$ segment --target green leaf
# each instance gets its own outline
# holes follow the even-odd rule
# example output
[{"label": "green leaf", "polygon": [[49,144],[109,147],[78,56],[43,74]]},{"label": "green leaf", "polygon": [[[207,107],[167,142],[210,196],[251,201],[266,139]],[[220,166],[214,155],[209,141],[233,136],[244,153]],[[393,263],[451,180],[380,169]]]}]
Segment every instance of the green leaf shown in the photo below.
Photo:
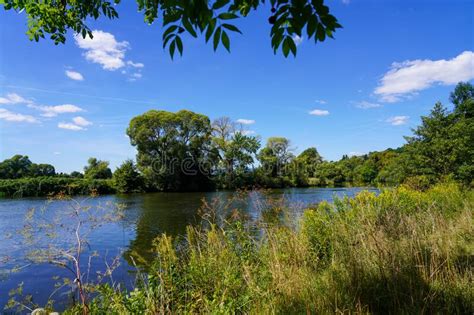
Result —
[{"label": "green leaf", "polygon": [[226,32],[224,31],[222,31],[222,42],[225,48],[230,52],[230,40]]},{"label": "green leaf", "polygon": [[275,54],[278,48],[281,44],[283,37],[283,35],[279,32],[275,34],[274,35],[272,38],[271,44],[274,50],[274,52]]},{"label": "green leaf", "polygon": [[169,12],[171,11],[165,11],[163,17],[163,19],[164,25],[178,21],[180,19],[181,15],[180,13],[183,11],[175,11]]},{"label": "green leaf", "polygon": [[181,38],[178,36],[175,37],[176,45],[181,56],[182,56],[183,52],[183,44]]},{"label": "green leaf", "polygon": [[292,39],[291,38],[287,36],[283,42],[283,44],[282,48],[284,56],[287,57],[289,54],[290,48],[289,44],[289,40],[292,41]]},{"label": "green leaf", "polygon": [[213,43],[214,50],[216,50],[218,46],[220,38],[221,32],[221,27],[218,27],[215,32],[214,34]]},{"label": "green leaf", "polygon": [[235,14],[233,13],[225,12],[220,14],[219,13],[218,18],[222,20],[226,20],[238,18],[239,17]]},{"label": "green leaf", "polygon": [[209,22],[205,36],[206,43],[208,42],[214,31],[216,23],[216,21],[217,20],[213,19]]},{"label": "green leaf", "polygon": [[170,45],[169,47],[169,51],[171,58],[172,59],[173,59],[175,51],[176,46],[176,42],[177,41],[173,40]]},{"label": "green leaf", "polygon": [[307,32],[308,38],[311,38],[314,34],[316,30],[318,23],[317,17],[313,16],[311,16],[307,24]]},{"label": "green leaf", "polygon": [[289,42],[289,46],[290,50],[294,56],[296,56],[297,48],[295,43],[293,39],[294,38],[288,37],[290,38]]},{"label": "green leaf", "polygon": [[166,30],[163,34],[163,39],[167,37],[167,35],[168,35],[175,31],[178,27],[177,25],[173,25],[168,28]]},{"label": "green leaf", "polygon": [[223,7],[230,2],[228,1],[230,0],[218,0],[213,4],[212,8],[213,10],[217,10]]},{"label": "green leaf", "polygon": [[332,31],[328,28],[326,28],[326,35],[331,38],[333,39],[334,37]]},{"label": "green leaf", "polygon": [[317,40],[320,40],[318,41],[322,42],[324,41],[326,36],[324,26],[323,28],[322,24],[318,24],[316,34]]},{"label": "green leaf", "polygon": [[163,44],[163,48],[165,48],[170,39],[171,39],[176,36],[178,35],[175,34],[171,34],[169,35],[164,39]]},{"label": "green leaf", "polygon": [[193,27],[187,18],[184,18],[182,21],[184,27],[192,36],[196,38],[197,36],[197,34]]},{"label": "green leaf", "polygon": [[237,32],[241,34],[243,33],[235,26],[230,24],[224,23],[223,22],[222,27],[223,27],[231,31]]}]

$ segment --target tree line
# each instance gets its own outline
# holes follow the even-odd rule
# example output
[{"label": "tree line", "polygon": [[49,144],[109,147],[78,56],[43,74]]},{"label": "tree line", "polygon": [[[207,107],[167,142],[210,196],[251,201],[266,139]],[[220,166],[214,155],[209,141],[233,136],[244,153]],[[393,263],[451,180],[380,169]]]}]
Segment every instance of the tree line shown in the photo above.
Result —
[{"label": "tree line", "polygon": [[429,115],[422,117],[421,125],[413,129],[413,135],[405,137],[407,143],[400,148],[370,153],[359,156],[344,156],[338,161],[326,161],[313,146],[296,155],[289,139],[282,137],[269,137],[263,147],[259,137],[248,133],[244,126],[225,116],[212,121],[205,115],[185,110],[174,112],[151,110],[132,119],[126,132],[138,152],[135,162],[129,159],[112,172],[107,161],[90,158],[83,172],[57,173],[52,165],[32,163],[27,156],[17,155],[0,163],[0,180],[0,191],[6,192],[4,186],[13,186],[12,180],[42,178],[48,177],[76,179],[75,183],[87,182],[104,180],[110,191],[125,193],[147,191],[190,191],[220,189],[232,189],[257,186],[274,188],[281,187],[378,185],[391,186],[405,183],[419,187],[426,187],[442,179],[453,179],[468,185],[472,185],[474,173],[474,87],[469,83],[459,83],[449,97],[454,109],[450,110],[437,101]]}]

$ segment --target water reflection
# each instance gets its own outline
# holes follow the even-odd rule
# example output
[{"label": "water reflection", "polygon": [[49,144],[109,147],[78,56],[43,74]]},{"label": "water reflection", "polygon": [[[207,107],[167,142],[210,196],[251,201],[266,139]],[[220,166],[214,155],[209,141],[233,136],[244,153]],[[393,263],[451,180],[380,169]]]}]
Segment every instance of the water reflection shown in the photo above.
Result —
[{"label": "water reflection", "polygon": [[[221,209],[225,208],[226,201],[236,195],[232,192],[212,192],[210,193],[160,193],[117,196],[104,196],[90,200],[91,205],[109,202],[121,203],[126,206],[124,218],[119,222],[102,226],[89,236],[91,250],[99,252],[102,256],[112,257],[123,250],[122,266],[116,270],[114,276],[116,281],[123,282],[128,288],[133,281],[134,274],[129,273],[134,270],[130,255],[136,253],[149,263],[153,257],[151,249],[153,240],[163,233],[176,237],[185,233],[186,226],[190,224],[197,224],[200,220],[198,214],[203,198],[210,203],[214,198],[220,201]],[[20,237],[14,233],[22,228],[24,215],[30,207],[40,208],[45,204],[45,199],[0,200],[0,234],[13,233],[14,237],[7,241],[0,241],[0,253],[13,257],[14,263],[0,261],[0,269],[6,270],[11,268],[15,265],[21,265],[23,256],[27,249],[15,241]],[[24,282],[24,292],[33,294],[39,304],[45,303],[50,293],[54,288],[53,274],[63,276],[64,272],[48,264],[29,266],[0,279],[0,309],[6,304],[8,299],[8,291],[16,287],[18,283]],[[362,188],[325,189],[314,188],[294,189],[273,190],[269,192],[269,197],[277,199],[283,196],[287,202],[298,207],[292,207],[291,217],[297,219],[305,205],[316,203],[326,200],[331,201],[334,196],[354,196]],[[259,198],[255,194],[247,197],[242,204],[232,204],[239,208],[242,214],[247,216],[254,220],[259,218]],[[93,261],[91,273],[104,269],[104,260],[100,258]],[[64,203],[54,203],[49,206],[51,211],[61,213]],[[56,301],[62,301],[65,296],[56,296]]]},{"label": "water reflection", "polygon": [[[124,253],[124,258],[129,264],[134,265],[129,256],[134,255],[142,258],[149,263],[153,260],[152,244],[154,239],[164,233],[174,237],[185,234],[187,225],[197,225],[201,220],[197,210],[202,207],[203,200],[209,203],[218,201],[218,215],[223,217],[228,216],[223,211],[229,212],[235,208],[239,210],[241,216],[256,220],[260,218],[262,206],[262,199],[284,199],[286,203],[290,204],[291,216],[296,220],[306,206],[324,201],[331,201],[336,196],[353,196],[363,188],[336,188],[332,189],[322,188],[294,188],[274,190],[264,192],[265,197],[261,199],[262,193],[213,192],[209,193],[163,193],[143,194],[117,197],[119,202],[126,204],[127,208],[125,220],[125,224],[134,227],[135,234],[134,238],[129,240]],[[229,200],[233,200],[231,205],[226,204]],[[139,266],[140,264],[136,259],[135,261]]]}]

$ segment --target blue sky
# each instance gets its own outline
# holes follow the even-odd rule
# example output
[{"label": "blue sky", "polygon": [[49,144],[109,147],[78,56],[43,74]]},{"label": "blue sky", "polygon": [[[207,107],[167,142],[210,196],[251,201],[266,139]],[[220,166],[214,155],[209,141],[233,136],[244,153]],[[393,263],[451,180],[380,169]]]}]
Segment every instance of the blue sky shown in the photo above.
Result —
[{"label": "blue sky", "polygon": [[271,136],[284,136],[290,138],[296,153],[314,145],[327,160],[339,159],[343,154],[358,154],[402,145],[411,128],[419,124],[419,115],[426,115],[438,99],[448,106],[448,97],[456,82],[474,79],[474,51],[473,1],[382,1],[334,0],[327,3],[344,28],[336,33],[336,39],[315,45],[304,37],[299,45],[297,58],[285,58],[280,54],[274,55],[270,46],[268,17],[271,8],[263,8],[236,23],[244,34],[231,36],[231,54],[220,48],[216,53],[200,38],[184,37],[184,55],[172,61],[162,48],[160,23],[149,26],[144,23],[142,14],[137,12],[135,1],[126,1],[117,7],[120,18],[114,21],[102,20],[90,23],[91,28],[98,31],[95,42],[75,40],[71,33],[65,45],[56,46],[50,41],[30,42],[25,34],[26,22],[24,15],[0,11],[0,160],[16,154],[27,154],[33,162],[53,163],[58,171],[68,172],[82,169],[89,157],[93,156],[110,161],[113,169],[127,158],[134,158],[135,152],[124,132],[131,118],[150,109],[176,110],[187,109],[208,115],[212,119],[222,116],[256,121],[246,127],[264,140]]}]

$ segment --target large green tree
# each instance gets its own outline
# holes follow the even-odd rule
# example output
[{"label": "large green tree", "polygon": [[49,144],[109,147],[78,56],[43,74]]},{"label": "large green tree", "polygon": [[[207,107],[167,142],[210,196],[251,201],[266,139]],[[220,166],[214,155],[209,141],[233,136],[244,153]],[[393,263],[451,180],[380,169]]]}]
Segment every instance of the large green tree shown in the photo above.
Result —
[{"label": "large green tree", "polygon": [[28,156],[20,155],[15,155],[11,158],[0,162],[0,179],[14,179],[27,177],[31,177],[52,176],[56,175],[55,169],[52,165],[48,164],[36,164],[31,161]]},{"label": "large green tree", "polygon": [[160,190],[191,190],[206,189],[211,186],[210,171],[215,162],[216,155],[211,146],[211,124],[207,116],[184,110],[179,111],[175,113],[164,111],[151,110],[132,119],[127,130],[127,134],[130,138],[132,145],[137,147],[137,165],[153,188]]},{"label": "large green tree", "polygon": [[466,118],[474,118],[474,87],[471,83],[467,82],[459,82],[456,87],[454,91],[450,94],[450,101],[455,105],[454,113],[456,116]]},{"label": "large green tree", "polygon": [[114,171],[113,175],[114,185],[118,192],[123,193],[142,192],[144,189],[144,180],[142,176],[139,172],[135,164],[132,160],[126,160]]},{"label": "large green tree", "polygon": [[53,165],[42,163],[40,164],[34,164],[32,165],[30,170],[32,177],[48,176],[52,176],[56,175],[55,169]]},{"label": "large green tree", "polygon": [[286,138],[282,137],[271,137],[267,139],[266,146],[260,150],[258,154],[258,158],[262,167],[262,168],[267,175],[273,177],[285,174],[287,171],[287,167],[290,163],[294,157],[294,155],[290,147],[290,140]]},{"label": "large green tree", "polygon": [[110,168],[109,167],[109,162],[107,161],[102,161],[97,159],[97,158],[92,157],[88,159],[88,163],[89,164],[84,167],[84,177],[87,179],[108,179],[112,178],[112,172]]},{"label": "large green tree", "polygon": [[297,161],[299,164],[304,170],[308,177],[314,177],[317,166],[323,162],[323,160],[316,148],[312,147],[310,147],[302,152],[297,158]]},{"label": "large green tree", "polygon": [[[266,4],[266,0],[218,0],[214,1],[204,0],[187,1],[175,0],[137,0],[138,10],[143,13],[145,22],[151,24],[161,19],[163,47],[168,47],[171,57],[178,51],[181,55],[183,51],[182,34],[187,33],[193,37],[204,36],[206,41],[212,40],[214,51],[221,44],[230,52],[230,32],[242,33],[235,24],[236,19],[247,17],[249,13],[263,7],[270,10],[268,20],[270,28],[271,45],[275,52],[280,48],[286,57],[291,53],[296,55],[297,47],[294,41],[295,36],[304,36],[317,42],[322,42],[328,37],[332,38],[335,31],[341,27],[337,20],[330,12],[329,7],[324,4],[324,0],[270,0],[271,10]],[[67,31],[71,30],[83,37],[93,37],[93,33],[88,24],[92,18],[96,20],[105,17],[112,19],[118,18],[118,13],[115,6],[122,1],[119,0],[0,0],[6,10],[14,10],[25,14],[28,22],[28,29],[27,33],[31,40],[38,40],[48,35],[56,44],[65,42]]]},{"label": "large green tree", "polygon": [[473,114],[474,101],[473,97],[474,93],[474,87],[469,83],[459,83],[451,95],[450,100],[453,102],[454,108],[450,113],[440,102],[436,103],[429,116],[422,117],[422,124],[413,130],[414,135],[410,137],[406,137],[408,144],[405,148],[411,159],[411,164],[416,166],[413,171],[413,175],[426,175],[436,179],[442,176],[453,176],[466,182],[469,183],[473,180],[474,172],[474,118]]},{"label": "large green tree", "polygon": [[217,171],[220,184],[227,188],[237,187],[244,184],[245,179],[248,179],[249,171],[250,166],[254,164],[255,160],[255,156],[260,146],[260,142],[258,138],[251,135],[247,135],[243,127],[227,117],[222,117],[215,120],[212,125],[213,130],[212,134],[213,145],[216,149],[219,159],[217,167]]},{"label": "large green tree", "polygon": [[33,163],[29,160],[28,156],[18,155],[14,155],[11,159],[7,159],[0,163],[0,178],[7,179],[12,179],[26,177],[31,174],[30,170]]}]

